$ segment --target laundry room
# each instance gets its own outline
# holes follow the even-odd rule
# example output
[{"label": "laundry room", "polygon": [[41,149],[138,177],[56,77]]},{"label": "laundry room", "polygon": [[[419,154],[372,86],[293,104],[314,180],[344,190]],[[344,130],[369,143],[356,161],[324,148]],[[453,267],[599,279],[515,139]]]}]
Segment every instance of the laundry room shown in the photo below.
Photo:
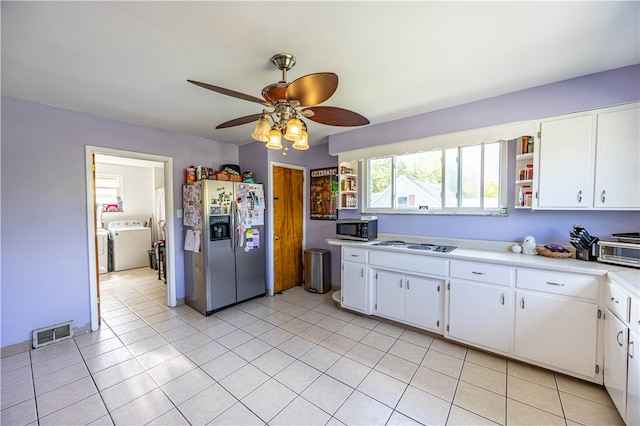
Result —
[{"label": "laundry room", "polygon": [[164,163],[109,155],[95,154],[96,226],[98,237],[98,247],[97,254],[100,273],[152,266],[151,250],[154,243],[164,239],[162,224],[164,220]]}]

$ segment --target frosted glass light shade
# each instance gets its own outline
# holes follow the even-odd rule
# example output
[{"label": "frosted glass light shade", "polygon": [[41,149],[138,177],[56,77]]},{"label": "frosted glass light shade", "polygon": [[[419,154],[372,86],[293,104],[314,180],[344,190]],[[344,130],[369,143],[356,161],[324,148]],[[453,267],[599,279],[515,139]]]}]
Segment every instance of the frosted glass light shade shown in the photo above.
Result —
[{"label": "frosted glass light shade", "polygon": [[280,149],[282,148],[281,139],[281,134],[279,130],[275,129],[271,129],[268,134],[269,138],[269,140],[266,145],[267,148],[272,149]]},{"label": "frosted glass light shade", "polygon": [[296,142],[300,141],[302,137],[302,132],[303,128],[302,123],[299,119],[295,118],[291,118],[287,123],[286,131],[284,137],[289,140]]},{"label": "frosted glass light shade", "polygon": [[258,141],[263,142],[269,142],[269,132],[271,127],[266,117],[262,116],[257,120],[254,131],[251,135],[252,138]]},{"label": "frosted glass light shade", "polygon": [[308,133],[303,129],[301,133],[301,137],[302,136],[300,140],[295,142],[292,144],[292,148],[299,150],[306,150],[309,148],[308,141]]}]

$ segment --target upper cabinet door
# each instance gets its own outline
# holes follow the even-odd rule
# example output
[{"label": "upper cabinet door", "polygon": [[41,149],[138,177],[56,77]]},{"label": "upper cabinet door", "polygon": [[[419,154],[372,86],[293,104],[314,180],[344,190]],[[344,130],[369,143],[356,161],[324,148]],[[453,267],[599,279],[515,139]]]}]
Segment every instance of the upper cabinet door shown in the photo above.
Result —
[{"label": "upper cabinet door", "polygon": [[640,209],[640,108],[637,104],[630,107],[597,114],[595,181],[593,199],[594,207],[600,209]]},{"label": "upper cabinet door", "polygon": [[593,117],[590,113],[540,121],[539,161],[538,174],[537,201],[536,207],[542,209],[576,209],[589,208],[592,204],[593,182],[592,177]]}]

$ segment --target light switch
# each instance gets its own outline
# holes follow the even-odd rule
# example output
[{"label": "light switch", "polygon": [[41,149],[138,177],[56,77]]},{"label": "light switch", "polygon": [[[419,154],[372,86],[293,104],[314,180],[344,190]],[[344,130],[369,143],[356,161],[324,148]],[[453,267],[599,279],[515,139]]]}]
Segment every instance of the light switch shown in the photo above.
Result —
[{"label": "light switch", "polygon": [[178,218],[182,218],[183,214],[183,210],[181,209],[177,209],[176,212],[176,217]]}]

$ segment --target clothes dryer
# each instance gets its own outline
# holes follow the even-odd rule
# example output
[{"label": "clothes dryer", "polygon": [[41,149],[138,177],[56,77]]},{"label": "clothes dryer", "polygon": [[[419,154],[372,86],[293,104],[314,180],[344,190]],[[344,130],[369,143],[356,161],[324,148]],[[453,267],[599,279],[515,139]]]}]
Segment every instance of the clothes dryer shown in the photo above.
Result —
[{"label": "clothes dryer", "polygon": [[119,271],[148,266],[148,251],[151,246],[151,229],[144,226],[143,222],[136,220],[126,220],[122,221],[114,221],[109,223],[108,228],[111,241],[112,257],[112,265],[114,271]]}]

